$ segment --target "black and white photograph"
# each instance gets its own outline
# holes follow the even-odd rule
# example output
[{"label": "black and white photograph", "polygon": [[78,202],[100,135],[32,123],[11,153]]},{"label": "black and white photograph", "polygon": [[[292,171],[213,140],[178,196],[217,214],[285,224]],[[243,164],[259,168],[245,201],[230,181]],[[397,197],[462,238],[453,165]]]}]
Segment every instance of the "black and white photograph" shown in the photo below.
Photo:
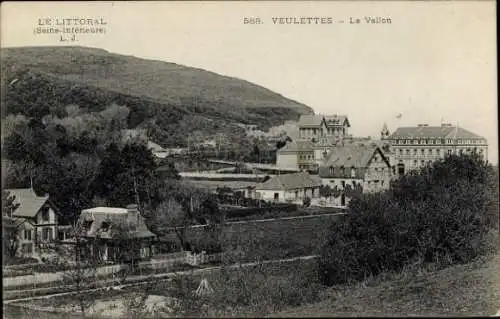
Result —
[{"label": "black and white photograph", "polygon": [[367,317],[500,317],[500,250],[496,1],[403,1],[3,1],[0,7],[3,318],[74,319],[87,318],[120,319],[164,318]]}]

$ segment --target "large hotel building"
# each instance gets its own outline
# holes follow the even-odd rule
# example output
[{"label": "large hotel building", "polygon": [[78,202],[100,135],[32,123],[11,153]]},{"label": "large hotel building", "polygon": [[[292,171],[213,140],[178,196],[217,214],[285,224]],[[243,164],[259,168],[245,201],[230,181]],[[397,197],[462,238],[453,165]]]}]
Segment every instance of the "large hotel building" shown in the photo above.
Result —
[{"label": "large hotel building", "polygon": [[486,161],[488,148],[486,139],[458,126],[453,126],[450,124],[443,124],[440,126],[430,126],[426,124],[422,124],[412,127],[400,127],[392,134],[389,133],[385,124],[382,133],[382,139],[390,142],[391,150],[391,165],[395,165],[397,174],[403,174],[411,170],[421,167],[430,162],[443,158],[447,155],[452,154],[465,154],[476,153],[482,156]]}]

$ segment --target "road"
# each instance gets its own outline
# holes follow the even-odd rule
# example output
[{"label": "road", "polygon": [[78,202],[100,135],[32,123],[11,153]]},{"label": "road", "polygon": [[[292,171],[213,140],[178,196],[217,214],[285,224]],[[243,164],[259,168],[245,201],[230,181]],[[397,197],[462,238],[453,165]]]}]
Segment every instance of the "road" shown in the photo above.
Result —
[{"label": "road", "polygon": [[[198,274],[222,269],[224,267],[228,268],[249,267],[261,264],[267,264],[291,262],[299,260],[308,260],[317,258],[317,255],[312,255],[308,256],[304,256],[277,260],[270,260],[258,262],[252,262],[240,264],[235,264],[227,266],[216,266],[193,270],[182,271],[151,275],[133,276],[128,278],[129,281],[138,281],[133,283],[116,285],[110,282],[110,285],[98,288],[88,289],[78,292],[81,293],[87,293],[107,289],[122,289],[126,287],[141,285],[149,280],[153,280],[156,282],[168,281],[174,276],[183,275]],[[7,304],[16,302],[33,300],[47,298],[69,295],[73,294],[76,292],[74,291],[60,293],[43,295],[44,296],[28,297],[8,300],[4,300],[3,304]]]}]

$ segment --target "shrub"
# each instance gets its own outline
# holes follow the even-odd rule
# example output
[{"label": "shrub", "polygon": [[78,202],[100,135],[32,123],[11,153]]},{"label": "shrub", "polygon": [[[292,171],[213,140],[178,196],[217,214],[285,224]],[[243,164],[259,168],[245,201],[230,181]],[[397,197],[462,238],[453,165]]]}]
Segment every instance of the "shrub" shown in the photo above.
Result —
[{"label": "shrub", "polygon": [[491,167],[474,155],[453,156],[430,165],[417,172],[402,177],[392,183],[390,190],[383,193],[366,194],[353,199],[349,204],[349,210],[344,223],[333,224],[329,232],[327,240],[320,251],[319,270],[323,282],[329,285],[363,279],[387,271],[397,271],[410,264],[417,263],[435,263],[439,266],[443,267],[453,264],[466,263],[479,256],[487,254],[496,247],[491,241],[491,231],[498,226],[498,207],[493,204],[498,201],[498,176]]}]

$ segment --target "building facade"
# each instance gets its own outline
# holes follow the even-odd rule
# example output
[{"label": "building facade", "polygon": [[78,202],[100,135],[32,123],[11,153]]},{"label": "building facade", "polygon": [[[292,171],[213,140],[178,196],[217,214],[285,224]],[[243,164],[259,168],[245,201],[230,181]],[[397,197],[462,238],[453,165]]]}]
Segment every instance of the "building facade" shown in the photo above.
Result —
[{"label": "building facade", "polygon": [[321,180],[316,176],[312,176],[305,172],[301,172],[299,173],[294,173],[274,176],[266,182],[257,184],[255,187],[255,197],[262,200],[278,202],[301,202],[306,196],[312,199],[319,197],[319,189],[321,185]]},{"label": "building facade", "polygon": [[328,185],[332,188],[336,188],[341,191],[345,190],[348,184],[353,189],[358,186],[362,186],[364,193],[381,191],[389,188],[390,182],[393,177],[392,170],[389,161],[379,147],[370,145],[366,146],[362,145],[347,145],[332,149],[328,157],[319,168],[319,176],[324,186]]},{"label": "building facade", "polygon": [[444,158],[448,155],[455,154],[468,154],[475,153],[480,155],[483,159],[487,159],[488,146],[485,138],[460,127],[449,124],[443,124],[440,126],[430,126],[426,124],[422,124],[412,127],[400,127],[392,134],[385,138],[389,141],[394,164],[398,174],[404,174],[412,170],[417,169],[431,162]]},{"label": "building facade", "polygon": [[299,139],[304,140],[313,140],[317,141],[322,140],[332,140],[341,139],[348,136],[348,128],[351,126],[346,115],[334,115],[330,116],[318,115],[302,115],[299,119],[298,125],[299,129]]},{"label": "building facade", "polygon": [[57,240],[57,235],[59,223],[59,212],[57,207],[49,200],[49,196],[39,196],[31,189],[5,189],[9,194],[15,197],[14,202],[17,206],[13,211],[9,213],[7,217],[12,219],[23,225],[19,230],[20,249],[19,251],[21,255],[30,256],[36,255],[39,250],[53,245]]},{"label": "building facade", "polygon": [[88,243],[88,253],[93,257],[104,262],[111,261],[124,261],[146,259],[151,258],[154,250],[153,241],[155,236],[147,227],[143,218],[137,208],[137,205],[130,205],[126,208],[106,207],[98,207],[82,210],[77,224],[77,228],[83,230],[81,235]]}]

